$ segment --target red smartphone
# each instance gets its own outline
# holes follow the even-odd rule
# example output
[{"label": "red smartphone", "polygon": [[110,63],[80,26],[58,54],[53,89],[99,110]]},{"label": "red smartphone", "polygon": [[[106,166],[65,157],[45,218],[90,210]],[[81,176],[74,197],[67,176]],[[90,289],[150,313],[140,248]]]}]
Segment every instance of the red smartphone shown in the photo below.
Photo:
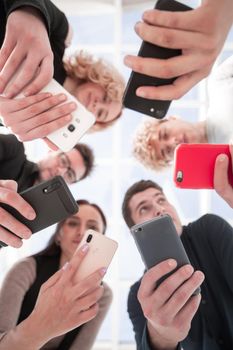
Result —
[{"label": "red smartphone", "polygon": [[214,181],[214,171],[215,163],[216,159],[219,154],[226,154],[230,160],[229,164],[228,173],[229,182],[233,187],[233,178],[229,145],[217,144],[181,144],[176,148],[175,153],[174,172],[173,177],[174,181],[177,187],[181,188],[192,189],[214,189],[213,179]]}]

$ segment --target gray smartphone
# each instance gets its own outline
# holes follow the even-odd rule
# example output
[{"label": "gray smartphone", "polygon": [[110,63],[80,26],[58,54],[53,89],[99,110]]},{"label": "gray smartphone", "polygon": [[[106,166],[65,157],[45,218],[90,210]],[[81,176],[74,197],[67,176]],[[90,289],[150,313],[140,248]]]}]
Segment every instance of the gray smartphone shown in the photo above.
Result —
[{"label": "gray smartphone", "polygon": [[[170,105],[171,101],[155,100],[151,100],[137,96],[135,92],[141,86],[153,86],[170,85],[177,78],[161,79],[163,78],[153,77],[149,76],[132,71],[124,93],[123,100],[123,105],[127,108],[131,109],[146,115],[159,119],[164,118],[166,114]],[[178,49],[173,49],[162,47],[143,41],[137,56],[144,57],[164,59],[168,59],[182,54],[182,51]],[[156,4],[155,8],[160,10],[167,11],[185,11],[192,10],[192,8],[186,5],[174,0],[159,0]]]},{"label": "gray smartphone", "polygon": [[[163,281],[181,267],[186,264],[190,264],[189,259],[174,225],[173,221],[169,215],[162,215],[164,216],[157,217],[153,219],[140,224],[135,225],[131,229],[132,234],[143,261],[147,269],[149,269],[163,261],[171,258],[177,260],[177,266],[174,270],[169,273],[165,275],[156,283],[156,287]],[[200,293],[201,289],[199,287],[192,295],[196,295]]]},{"label": "gray smartphone", "polygon": [[[78,210],[78,206],[64,179],[60,176],[57,176],[51,179],[40,183],[20,193],[21,196],[32,206],[36,213],[36,218],[33,220],[28,220],[22,215],[14,208],[8,204],[0,203],[0,206],[7,211],[18,220],[28,227],[34,233],[35,233],[60,221],[65,219],[71,215],[74,215]],[[8,246],[4,242],[0,241],[0,246]]]}]

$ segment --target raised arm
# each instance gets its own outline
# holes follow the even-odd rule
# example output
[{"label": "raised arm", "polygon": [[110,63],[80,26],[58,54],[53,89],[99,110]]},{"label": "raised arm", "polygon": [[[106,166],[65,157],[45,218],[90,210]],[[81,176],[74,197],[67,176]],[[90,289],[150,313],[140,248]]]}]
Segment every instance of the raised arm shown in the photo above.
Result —
[{"label": "raised arm", "polygon": [[233,0],[203,0],[201,6],[194,10],[182,12],[174,12],[154,10],[146,11],[143,15],[143,21],[136,24],[135,29],[137,33],[142,39],[159,46],[177,49],[182,49],[182,55],[167,60],[126,56],[125,60],[125,64],[137,72],[152,76],[163,78],[179,77],[172,84],[158,87],[143,87],[138,88],[136,94],[139,96],[150,99],[171,100],[180,98],[186,93],[195,85],[209,74],[215,61],[223,46],[227,35],[232,25],[233,17]]}]

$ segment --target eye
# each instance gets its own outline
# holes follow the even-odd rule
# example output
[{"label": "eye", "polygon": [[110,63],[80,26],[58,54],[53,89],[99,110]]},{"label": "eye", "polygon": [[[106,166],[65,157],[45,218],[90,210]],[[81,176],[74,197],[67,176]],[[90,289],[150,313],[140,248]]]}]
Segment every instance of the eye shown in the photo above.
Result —
[{"label": "eye", "polygon": [[73,228],[79,226],[79,222],[75,220],[72,221],[72,220],[68,221],[67,220],[67,225]]},{"label": "eye", "polygon": [[150,207],[146,205],[145,205],[141,207],[140,207],[139,211],[140,215],[142,215],[146,213],[150,210]]},{"label": "eye", "polygon": [[165,198],[164,197],[160,197],[159,199],[158,197],[157,203],[161,204],[165,202]]},{"label": "eye", "polygon": [[88,226],[88,229],[90,229],[94,230],[98,232],[100,232],[100,230],[98,226],[93,224],[92,224]]}]

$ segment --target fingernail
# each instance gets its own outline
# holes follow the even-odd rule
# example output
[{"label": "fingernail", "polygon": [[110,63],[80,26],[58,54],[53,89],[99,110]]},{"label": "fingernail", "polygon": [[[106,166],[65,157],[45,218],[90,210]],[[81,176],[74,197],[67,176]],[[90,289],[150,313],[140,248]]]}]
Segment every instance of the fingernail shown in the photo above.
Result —
[{"label": "fingernail", "polygon": [[124,64],[129,67],[131,67],[132,63],[131,58],[128,56],[127,55],[124,59]]},{"label": "fingernail", "polygon": [[107,270],[108,269],[104,267],[104,269],[103,267],[100,271],[100,274],[103,276],[106,274]]},{"label": "fingernail", "polygon": [[82,253],[83,252],[86,252],[89,248],[89,246],[86,242],[81,248]]},{"label": "fingernail", "polygon": [[76,103],[72,102],[71,104],[70,102],[70,108],[75,109],[76,109],[77,106]]},{"label": "fingernail", "polygon": [[29,220],[32,220],[36,218],[36,216],[35,212],[31,211],[30,211],[27,216]]},{"label": "fingernail", "polygon": [[149,19],[150,13],[151,15],[151,10],[147,10],[145,11],[144,11],[143,15],[143,19],[146,19],[144,20]]},{"label": "fingernail", "polygon": [[65,94],[61,94],[63,95],[59,95],[58,99],[60,100],[58,101],[63,101],[67,99],[65,98],[67,98]]},{"label": "fingernail", "polygon": [[62,269],[65,270],[68,268],[69,264],[69,262],[67,262],[63,265]]},{"label": "fingernail", "polygon": [[140,97],[146,97],[146,95],[145,91],[139,88],[139,89],[136,90],[136,95]]},{"label": "fingernail", "polygon": [[172,259],[169,259],[168,261],[168,265],[171,267],[175,267],[177,265],[176,260]]},{"label": "fingernail", "polygon": [[185,272],[188,273],[192,273],[193,271],[193,267],[189,265],[187,266],[185,266]]},{"label": "fingernail", "polygon": [[218,157],[218,161],[221,162],[225,161],[228,157],[224,154],[220,154]]},{"label": "fingernail", "polygon": [[44,97],[47,98],[52,96],[52,94],[50,93],[45,93]]},{"label": "fingernail", "polygon": [[65,121],[69,121],[72,120],[73,116],[72,118],[72,115],[69,115],[65,116]]},{"label": "fingernail", "polygon": [[1,95],[6,98],[11,98],[13,95],[14,94],[10,92],[6,92]]},{"label": "fingernail", "polygon": [[139,21],[135,24],[134,28],[137,33],[139,32],[141,22]]},{"label": "fingernail", "polygon": [[22,232],[22,235],[24,239],[27,239],[31,237],[32,232],[30,230],[26,230]]}]

